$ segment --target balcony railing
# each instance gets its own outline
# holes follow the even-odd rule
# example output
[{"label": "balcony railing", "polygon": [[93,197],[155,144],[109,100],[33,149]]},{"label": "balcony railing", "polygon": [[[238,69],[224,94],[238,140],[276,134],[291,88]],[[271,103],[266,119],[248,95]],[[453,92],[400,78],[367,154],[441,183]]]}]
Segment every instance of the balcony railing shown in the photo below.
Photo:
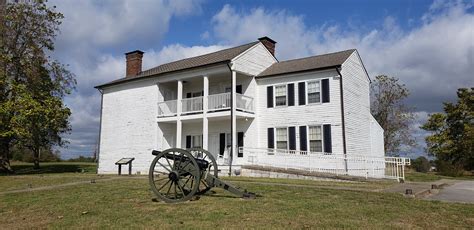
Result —
[{"label": "balcony railing", "polygon": [[158,116],[162,117],[163,116],[173,116],[177,114],[177,100],[172,100],[168,101],[158,102]]},{"label": "balcony railing", "polygon": [[182,113],[191,113],[202,112],[203,110],[203,98],[201,95],[200,97],[188,98],[182,100]]},{"label": "balcony railing", "polygon": [[[214,94],[208,96],[208,111],[210,112],[230,109],[231,105],[231,93],[222,93],[220,94]],[[181,114],[199,113],[203,111],[203,97],[186,98],[181,100],[182,104]],[[177,100],[158,102],[158,116],[161,117],[169,116],[173,116],[177,115]],[[254,99],[248,96],[240,94],[236,94],[236,103],[237,109],[242,111],[249,112],[254,112]]]}]

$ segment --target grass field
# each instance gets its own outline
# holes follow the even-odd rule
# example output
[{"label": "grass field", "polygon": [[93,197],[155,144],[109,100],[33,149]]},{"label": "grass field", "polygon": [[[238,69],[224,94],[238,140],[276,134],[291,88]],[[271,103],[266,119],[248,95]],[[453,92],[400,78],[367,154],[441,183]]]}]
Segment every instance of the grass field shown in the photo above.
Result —
[{"label": "grass field", "polygon": [[[214,193],[203,196],[199,200],[176,204],[167,204],[151,201],[152,197],[146,177],[123,177],[112,180],[105,180],[89,171],[68,172],[60,174],[54,173],[44,173],[39,175],[0,176],[0,183],[3,191],[10,190],[3,187],[12,187],[21,188],[26,181],[38,186],[56,185],[71,181],[85,181],[95,178],[98,183],[86,183],[40,191],[5,194],[0,194],[0,229],[30,228],[183,228],[187,229],[232,228],[236,229],[249,228],[279,229],[294,228],[417,228],[471,228],[474,224],[474,205],[436,202],[405,198],[400,195],[377,192],[382,188],[391,186],[394,182],[376,182],[358,183],[246,178],[227,178],[225,179],[260,195],[254,200],[245,200],[237,198],[220,189],[213,189]],[[74,164],[79,168],[91,166]]]}]

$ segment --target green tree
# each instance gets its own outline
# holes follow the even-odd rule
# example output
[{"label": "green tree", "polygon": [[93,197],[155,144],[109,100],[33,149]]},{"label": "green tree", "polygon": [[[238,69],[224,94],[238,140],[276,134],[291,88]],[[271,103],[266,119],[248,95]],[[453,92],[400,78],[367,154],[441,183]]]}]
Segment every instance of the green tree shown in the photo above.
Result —
[{"label": "green tree", "polygon": [[422,156],[421,156],[412,161],[412,167],[418,172],[423,172],[425,173],[429,171],[431,167],[431,165],[429,161],[426,157]]},{"label": "green tree", "polygon": [[76,83],[74,76],[63,65],[46,55],[54,50],[54,39],[58,32],[63,15],[47,5],[42,0],[26,3],[11,3],[0,5],[0,30],[1,34],[0,41],[0,64],[1,68],[0,79],[0,169],[12,170],[9,166],[10,148],[13,144],[20,144],[32,149],[36,154],[41,147],[48,148],[52,145],[60,145],[65,144],[59,136],[69,130],[69,124],[67,120],[70,114],[69,109],[65,107],[62,101],[64,96],[71,93]]},{"label": "green tree", "polygon": [[429,153],[437,157],[438,164],[443,166],[438,170],[445,171],[474,170],[474,88],[460,88],[457,92],[458,99],[456,103],[444,103],[444,113],[439,113],[431,114],[428,120],[421,128],[430,132],[432,134],[426,137],[427,149]]},{"label": "green tree", "polygon": [[384,75],[376,76],[376,77],[371,86],[371,113],[384,130],[384,146],[385,152],[389,155],[396,155],[404,147],[412,147],[416,145],[415,141],[411,134],[412,134],[411,124],[414,122],[415,116],[412,109],[405,104],[405,100],[409,95],[409,91],[404,84],[401,84],[397,78],[391,77]]}]

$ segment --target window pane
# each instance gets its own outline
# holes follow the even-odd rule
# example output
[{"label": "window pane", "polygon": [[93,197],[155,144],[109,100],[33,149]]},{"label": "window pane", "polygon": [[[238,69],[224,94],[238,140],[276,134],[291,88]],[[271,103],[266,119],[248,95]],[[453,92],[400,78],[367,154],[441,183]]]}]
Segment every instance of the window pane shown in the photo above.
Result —
[{"label": "window pane", "polygon": [[308,82],[308,93],[311,93],[320,92],[320,82],[318,81],[314,81],[312,82]]},{"label": "window pane", "polygon": [[286,105],[286,96],[279,96],[277,97],[276,98],[276,105],[278,106],[282,106]]},{"label": "window pane", "polygon": [[320,101],[320,94],[319,92],[317,93],[309,93],[308,96],[308,103],[319,103]]},{"label": "window pane", "polygon": [[313,152],[322,152],[322,141],[318,140],[313,141],[312,139],[310,142],[310,151]]},{"label": "window pane", "polygon": [[287,149],[287,142],[285,141],[277,141],[277,149]]},{"label": "window pane", "polygon": [[277,136],[276,140],[279,141],[287,141],[287,129],[285,128],[277,128]]},{"label": "window pane", "polygon": [[310,141],[315,140],[322,140],[321,126],[310,126],[309,129],[309,139]]},{"label": "window pane", "polygon": [[279,86],[275,86],[275,96],[286,96],[286,85],[281,85]]},{"label": "window pane", "polygon": [[192,147],[199,148],[203,147],[202,146],[202,136],[200,135],[196,135],[198,136],[192,136]]}]

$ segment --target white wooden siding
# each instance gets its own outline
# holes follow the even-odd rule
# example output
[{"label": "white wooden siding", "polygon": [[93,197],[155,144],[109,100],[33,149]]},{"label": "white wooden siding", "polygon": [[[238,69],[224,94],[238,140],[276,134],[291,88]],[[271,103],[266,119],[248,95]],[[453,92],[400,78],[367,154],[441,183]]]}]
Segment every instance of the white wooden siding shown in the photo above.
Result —
[{"label": "white wooden siding", "polygon": [[253,76],[255,76],[259,74],[274,63],[276,63],[276,59],[272,56],[262,43],[259,43],[254,46],[232,60],[232,68],[237,71]]},{"label": "white wooden siding", "polygon": [[[342,123],[341,115],[339,82],[336,78],[338,77],[336,70],[326,71],[312,72],[301,74],[292,74],[279,77],[270,77],[257,80],[257,85],[256,115],[258,130],[258,148],[267,148],[267,129],[271,127],[281,127],[313,125],[331,124],[332,148],[333,153],[343,154],[342,137]],[[298,96],[299,92],[298,87],[298,82],[307,81],[318,79],[329,79],[330,91],[330,102],[328,103],[299,105]],[[295,106],[285,106],[281,107],[267,108],[267,86],[282,84],[288,84],[295,83]],[[296,146],[299,151],[300,148],[300,141],[299,128],[296,128]]]},{"label": "white wooden siding", "polygon": [[341,72],[343,80],[343,90],[345,121],[347,154],[368,155],[371,153],[371,146],[370,127],[371,121],[369,89],[370,91],[370,83],[356,51],[343,63]]},{"label": "white wooden siding", "polygon": [[157,129],[156,122],[157,110],[155,109],[158,96],[158,86],[152,81],[140,81],[138,82],[130,83],[104,90],[103,99],[101,136],[99,158],[99,166],[98,173],[117,173],[117,167],[114,163],[124,157],[136,157],[133,163],[134,173],[140,170],[142,174],[152,160],[151,152],[157,144]]}]

